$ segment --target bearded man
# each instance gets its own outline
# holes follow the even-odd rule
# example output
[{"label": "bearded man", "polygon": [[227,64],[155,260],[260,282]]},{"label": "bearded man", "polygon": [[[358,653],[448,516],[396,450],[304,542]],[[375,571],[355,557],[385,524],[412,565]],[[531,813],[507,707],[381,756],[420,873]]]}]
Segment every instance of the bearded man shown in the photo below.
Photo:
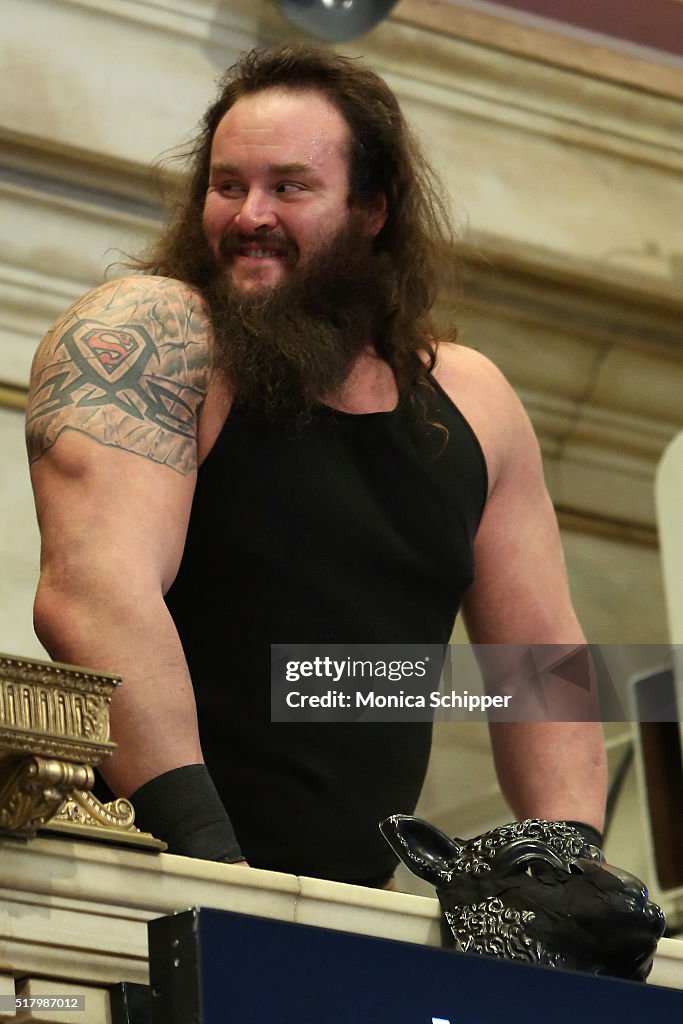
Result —
[{"label": "bearded man", "polygon": [[[452,240],[439,186],[407,129],[395,98],[383,81],[361,63],[319,50],[286,47],[249,53],[229,73],[198,138],[185,198],[140,275],[105,284],[74,305],[46,336],[36,355],[28,420],[28,444],[43,544],[42,571],[34,612],[37,634],[55,659],[120,673],[125,680],[111,705],[112,734],[119,748],[102,771],[115,794],[132,795],[140,825],[165,839],[174,853],[379,886],[391,875],[397,860],[376,831],[379,819],[415,807],[425,772],[431,737],[429,724],[278,724],[270,722],[270,643],[447,643],[461,603],[472,642],[574,644],[584,641],[570,602],[556,525],[533,432],[514,393],[497,370],[474,350],[438,340],[429,315]],[[598,724],[528,723],[494,727],[494,751],[501,784],[516,814],[601,824],[606,770]]]}]

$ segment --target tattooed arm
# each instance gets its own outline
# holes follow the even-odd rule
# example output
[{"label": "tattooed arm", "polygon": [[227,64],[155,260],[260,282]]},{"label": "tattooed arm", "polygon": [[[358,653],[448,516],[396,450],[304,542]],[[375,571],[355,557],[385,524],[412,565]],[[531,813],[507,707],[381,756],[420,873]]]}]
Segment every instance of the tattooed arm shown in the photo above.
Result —
[{"label": "tattooed arm", "polygon": [[34,361],[27,424],[27,441],[42,541],[41,574],[35,605],[35,628],[40,639],[55,659],[121,674],[125,680],[112,701],[112,734],[120,746],[103,771],[112,790],[125,795],[163,772],[202,761],[192,689],[181,645],[162,597],[178,572],[196,479],[198,418],[208,386],[208,325],[199,300],[189,288],[168,279],[137,276],[104,285],[74,305],[43,339]]}]

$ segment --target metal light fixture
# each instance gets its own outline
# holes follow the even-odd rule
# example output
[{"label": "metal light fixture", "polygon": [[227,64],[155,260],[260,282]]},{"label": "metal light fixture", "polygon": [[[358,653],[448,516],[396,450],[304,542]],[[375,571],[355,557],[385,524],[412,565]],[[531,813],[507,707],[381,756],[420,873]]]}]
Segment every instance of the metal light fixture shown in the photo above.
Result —
[{"label": "metal light fixture", "polygon": [[398,0],[279,0],[279,5],[283,16],[298,28],[315,37],[330,42],[343,42],[364,34],[386,17]]}]

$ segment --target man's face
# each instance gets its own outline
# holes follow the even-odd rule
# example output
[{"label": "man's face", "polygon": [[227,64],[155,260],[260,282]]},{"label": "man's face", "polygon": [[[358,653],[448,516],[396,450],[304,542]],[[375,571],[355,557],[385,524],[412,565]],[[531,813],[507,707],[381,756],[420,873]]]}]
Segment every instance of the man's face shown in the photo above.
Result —
[{"label": "man's face", "polygon": [[[212,144],[210,178],[204,207],[203,226],[212,254],[225,269],[235,292],[255,297],[285,282],[289,268],[306,268],[349,221],[348,147],[350,130],[341,115],[320,92],[272,88],[238,100],[219,123]],[[377,233],[383,224],[382,212],[367,215],[368,238]]]}]

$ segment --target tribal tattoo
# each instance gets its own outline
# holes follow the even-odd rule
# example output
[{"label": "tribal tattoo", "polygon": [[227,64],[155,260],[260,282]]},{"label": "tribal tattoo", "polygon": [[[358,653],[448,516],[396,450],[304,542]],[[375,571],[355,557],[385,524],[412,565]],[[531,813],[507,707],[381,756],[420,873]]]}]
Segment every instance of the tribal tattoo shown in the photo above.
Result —
[{"label": "tribal tattoo", "polygon": [[106,445],[134,452],[186,474],[196,467],[196,418],[205,394],[208,377],[208,323],[195,298],[185,287],[167,280],[140,277],[102,287],[76,305],[45,338],[36,357],[27,421],[27,438],[31,462],[39,458],[66,429],[79,431]]}]

